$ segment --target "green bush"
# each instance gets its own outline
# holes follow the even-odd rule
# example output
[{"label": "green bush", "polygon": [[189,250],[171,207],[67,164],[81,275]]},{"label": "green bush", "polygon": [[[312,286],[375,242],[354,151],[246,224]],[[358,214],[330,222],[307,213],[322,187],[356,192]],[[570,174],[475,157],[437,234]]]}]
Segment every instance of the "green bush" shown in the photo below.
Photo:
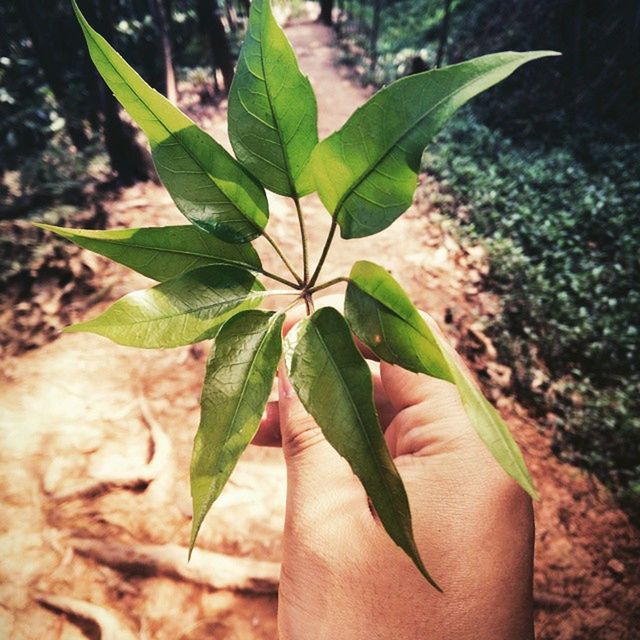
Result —
[{"label": "green bush", "polygon": [[[472,210],[468,220],[461,223],[469,232],[489,240],[491,267],[489,283],[501,293],[502,313],[492,330],[503,358],[514,364],[519,390],[543,410],[557,413],[558,452],[567,458],[582,463],[615,484],[626,496],[639,501],[638,482],[640,478],[640,275],[640,166],[633,160],[640,156],[640,143],[593,127],[576,131],[550,148],[541,143],[516,144],[499,131],[485,126],[469,109],[454,121],[425,157],[426,169],[440,178]],[[533,375],[543,362],[548,380],[533,392]]]},{"label": "green bush", "polygon": [[[462,201],[468,214],[460,223],[461,231],[486,239],[490,249],[490,286],[500,293],[502,313],[489,327],[503,360],[513,367],[517,394],[552,422],[556,454],[590,469],[611,485],[640,517],[640,188],[640,142],[636,104],[640,86],[633,54],[621,46],[639,10],[630,3],[592,3],[579,21],[566,5],[549,0],[452,0],[446,63],[503,49],[555,49],[563,52],[563,59],[533,65],[480,98],[451,123],[425,157],[425,168],[446,184],[453,195],[438,205],[455,218],[460,211],[455,203]],[[382,85],[416,69],[416,58],[423,67],[433,67],[441,35],[443,4],[440,0],[392,0],[383,8],[376,70],[349,50],[352,66],[363,70],[363,82]],[[366,52],[370,14],[362,22],[356,14],[341,31]]]}]

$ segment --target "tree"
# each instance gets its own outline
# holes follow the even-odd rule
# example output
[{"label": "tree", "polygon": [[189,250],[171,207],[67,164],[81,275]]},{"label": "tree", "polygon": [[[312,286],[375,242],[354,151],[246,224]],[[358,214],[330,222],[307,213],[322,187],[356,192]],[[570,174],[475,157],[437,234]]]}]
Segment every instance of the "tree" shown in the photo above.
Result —
[{"label": "tree", "polygon": [[320,0],[321,10],[320,17],[320,21],[327,26],[331,26],[333,21],[332,17],[334,2],[334,0]]},{"label": "tree", "polygon": [[223,77],[224,89],[227,93],[230,88],[234,73],[234,66],[228,41],[217,0],[197,0],[196,5],[200,32],[203,39],[208,42],[212,63],[214,90],[219,91],[215,70],[219,69]]},{"label": "tree", "polygon": [[[145,150],[136,142],[134,127],[122,120],[118,103],[110,91],[108,91],[104,83],[94,71],[93,80],[102,114],[102,127],[105,145],[113,171],[117,174],[119,181],[124,184],[131,184],[140,180],[144,181],[155,177],[151,162]],[[97,10],[89,2],[86,10],[100,30],[108,39],[113,40],[114,22],[111,0],[99,0]]]},{"label": "tree", "polygon": [[167,12],[167,5],[161,0],[149,0],[149,9],[156,25],[160,38],[160,44],[163,61],[164,71],[164,85],[163,89],[166,96],[172,103],[177,104],[177,87],[173,63],[173,54],[169,23],[171,14]]},{"label": "tree", "polygon": [[[60,61],[57,54],[61,49],[59,40],[59,31],[55,28],[48,28],[55,17],[52,12],[46,13],[36,0],[22,0],[14,3],[26,32],[32,43],[34,54],[43,73],[46,82],[50,89],[65,120],[67,132],[73,143],[78,149],[82,149],[88,144],[89,140],[82,123],[74,112],[68,90],[68,84],[64,74],[64,65]],[[43,21],[49,17],[49,25]]]},{"label": "tree", "polygon": [[374,0],[374,6],[372,24],[370,35],[370,45],[371,67],[372,73],[375,69],[377,64],[378,52],[378,41],[380,26],[380,22],[382,6],[382,0]]},{"label": "tree", "polygon": [[232,0],[224,0],[224,4],[225,14],[228,25],[231,32],[235,32],[237,29],[237,16],[235,8],[233,4]]}]

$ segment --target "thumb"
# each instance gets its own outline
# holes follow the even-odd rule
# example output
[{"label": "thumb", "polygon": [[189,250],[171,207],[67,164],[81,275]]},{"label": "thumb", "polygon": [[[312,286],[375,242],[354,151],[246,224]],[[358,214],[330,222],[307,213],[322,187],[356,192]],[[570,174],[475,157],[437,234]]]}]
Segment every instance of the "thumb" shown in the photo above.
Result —
[{"label": "thumb", "polygon": [[341,480],[351,484],[355,478],[348,464],[326,440],[320,428],[312,417],[306,410],[297,395],[288,377],[283,364],[278,370],[280,426],[282,444],[289,480],[290,490],[316,496],[329,482],[333,485]]},{"label": "thumb", "polygon": [[299,399],[287,375],[284,365],[280,364],[278,374],[279,396],[279,417],[282,445],[286,461],[301,457],[314,455],[313,447],[322,447],[327,444],[320,428],[306,410]]}]

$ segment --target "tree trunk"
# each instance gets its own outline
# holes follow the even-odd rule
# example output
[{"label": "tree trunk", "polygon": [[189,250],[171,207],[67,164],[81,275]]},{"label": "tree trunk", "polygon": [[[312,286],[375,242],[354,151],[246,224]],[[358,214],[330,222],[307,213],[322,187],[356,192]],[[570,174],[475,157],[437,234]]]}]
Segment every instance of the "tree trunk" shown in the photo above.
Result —
[{"label": "tree trunk", "polygon": [[169,101],[176,105],[177,102],[177,87],[173,63],[173,54],[169,23],[169,17],[166,12],[165,4],[160,0],[149,0],[149,6],[151,14],[159,32],[161,41],[161,51],[163,59],[164,73],[164,92]]},{"label": "tree trunk", "polygon": [[234,67],[230,49],[224,26],[221,17],[217,0],[197,0],[196,9],[201,37],[208,42],[210,52],[212,59],[212,66],[214,81],[214,90],[218,92],[216,73],[217,68],[222,72],[224,88],[227,93],[233,79]]},{"label": "tree trunk", "polygon": [[32,0],[19,0],[15,5],[22,21],[25,29],[31,40],[36,58],[43,72],[45,80],[52,92],[59,109],[65,120],[66,129],[73,144],[79,149],[85,148],[89,141],[81,121],[78,120],[69,105],[69,99],[66,82],[62,70],[63,66],[56,57],[57,46],[55,33],[47,33],[40,18],[42,7],[38,7],[36,2]]},{"label": "tree trunk", "polygon": [[225,93],[229,91],[234,74],[234,65],[225,29],[221,17],[218,4],[218,0],[213,0],[211,30],[211,45],[216,67],[221,71],[223,78]]},{"label": "tree trunk", "polygon": [[[124,184],[132,184],[140,180],[145,181],[155,177],[151,162],[146,151],[136,142],[134,129],[120,118],[119,106],[111,91],[107,87],[98,75],[94,73],[95,84],[98,95],[103,117],[102,124],[104,139],[112,170],[116,173],[120,182]],[[92,12],[93,22],[108,41],[113,41],[113,18],[111,0],[99,0],[99,11],[93,13],[93,7],[88,4],[88,12]]]},{"label": "tree trunk", "polygon": [[440,40],[436,57],[436,67],[439,69],[444,61],[449,35],[449,30],[451,7],[451,0],[444,0],[444,14],[441,26]]},{"label": "tree trunk", "polygon": [[365,12],[365,7],[366,3],[365,0],[359,0],[358,15],[358,25],[357,30],[364,33],[366,27]]},{"label": "tree trunk", "polygon": [[333,22],[332,16],[333,10],[334,0],[320,0],[321,10],[320,17],[320,21],[327,26],[331,26]]},{"label": "tree trunk", "polygon": [[377,64],[378,54],[378,40],[380,25],[380,20],[382,5],[382,0],[374,0],[374,7],[372,25],[370,36],[370,42],[371,70],[372,74],[375,70]]}]

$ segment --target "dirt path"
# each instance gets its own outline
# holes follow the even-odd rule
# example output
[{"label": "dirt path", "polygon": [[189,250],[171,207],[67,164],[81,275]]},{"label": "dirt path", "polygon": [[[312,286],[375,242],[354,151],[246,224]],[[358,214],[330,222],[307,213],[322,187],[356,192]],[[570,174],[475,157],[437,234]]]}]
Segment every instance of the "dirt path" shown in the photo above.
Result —
[{"label": "dirt path", "polygon": [[[275,639],[275,596],[212,588],[134,563],[110,562],[80,552],[79,537],[126,545],[187,544],[190,522],[188,464],[193,434],[197,425],[199,387],[206,355],[202,346],[164,351],[143,351],[119,347],[91,334],[62,335],[61,339],[7,364],[0,382],[0,499],[0,638],[84,638],[78,619],[39,605],[38,594],[61,594],[107,607],[136,637],[156,640],[216,638]],[[634,637],[632,613],[639,605],[638,533],[609,501],[607,493],[580,471],[558,462],[551,454],[548,440],[513,399],[501,397],[499,405],[525,451],[543,498],[537,505],[536,601],[539,638],[567,639],[589,638],[625,640]],[[481,249],[463,247],[443,229],[426,197],[382,235],[355,241],[334,243],[326,276],[346,273],[355,256],[372,259],[391,269],[421,306],[429,310],[455,340],[496,302],[478,287],[483,268]],[[200,539],[201,548],[272,562],[279,560],[285,485],[280,452],[251,448],[205,524]],[[368,95],[334,66],[330,32],[316,24],[295,24],[287,31],[319,96],[321,136],[337,128]],[[108,205],[112,225],[142,225],[180,223],[181,219],[163,189],[152,184],[130,189]],[[160,426],[171,442],[158,478],[145,491],[111,488],[86,497],[78,488],[89,479],[99,482],[106,472],[129,476],[160,452],[160,440],[150,452],[149,435]],[[293,210],[285,199],[273,196],[271,232],[294,255],[298,242]],[[303,200],[314,254],[319,252],[330,220],[314,196]],[[219,140],[225,139],[224,113],[195,106],[193,112]],[[112,294],[116,296],[146,284],[145,278],[121,271]],[[479,339],[479,361],[492,358],[477,326],[472,330]]]}]

